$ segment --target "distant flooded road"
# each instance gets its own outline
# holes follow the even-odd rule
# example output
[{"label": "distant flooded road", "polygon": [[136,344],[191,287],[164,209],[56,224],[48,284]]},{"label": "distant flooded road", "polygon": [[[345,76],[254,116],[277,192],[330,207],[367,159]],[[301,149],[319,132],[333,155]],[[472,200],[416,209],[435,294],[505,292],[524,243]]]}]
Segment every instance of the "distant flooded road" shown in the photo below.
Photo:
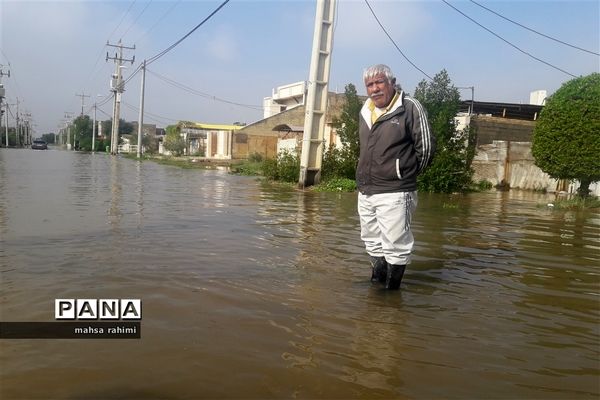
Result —
[{"label": "distant flooded road", "polygon": [[0,340],[0,399],[188,399],[211,398],[391,399],[598,399],[600,390],[600,212],[559,211],[537,205],[553,201],[550,195],[511,191],[451,196],[421,194],[414,222],[416,241],[415,257],[398,292],[385,292],[371,285],[369,263],[360,239],[355,194],[301,192],[270,187],[250,177],[233,176],[222,170],[190,170],[105,155],[50,150],[46,151],[0,149],[0,321],[54,321],[54,298],[141,298],[143,303],[142,338],[137,340],[76,340],[58,339]]}]

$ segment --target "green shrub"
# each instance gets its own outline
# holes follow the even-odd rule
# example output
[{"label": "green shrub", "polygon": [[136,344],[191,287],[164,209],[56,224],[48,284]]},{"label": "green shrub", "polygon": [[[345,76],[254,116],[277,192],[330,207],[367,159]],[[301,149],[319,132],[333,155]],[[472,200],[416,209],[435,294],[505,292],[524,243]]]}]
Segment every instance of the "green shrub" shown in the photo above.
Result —
[{"label": "green shrub", "polygon": [[299,178],[300,168],[300,160],[298,156],[295,152],[290,152],[285,150],[280,152],[277,159],[278,176],[278,180],[286,182],[297,182]]},{"label": "green shrub", "polygon": [[490,182],[486,180],[480,180],[476,185],[476,190],[481,191],[485,191],[489,190],[493,188],[493,184]]},{"label": "green shrub", "polygon": [[238,163],[231,165],[230,170],[231,173],[249,176],[262,175],[262,164],[258,162],[243,161],[245,162]]},{"label": "green shrub", "polygon": [[253,152],[255,153],[250,154],[247,161],[255,163],[259,163],[263,161],[263,155],[257,152]]},{"label": "green shrub", "polygon": [[279,175],[278,174],[278,170],[277,159],[266,159],[262,161],[261,166],[262,173],[265,178],[269,180],[278,180]]},{"label": "green shrub", "polygon": [[324,182],[335,178],[340,178],[355,179],[356,168],[357,160],[349,148],[345,148],[341,149],[330,146],[326,151],[323,156],[321,172],[321,177]]},{"label": "green shrub", "polygon": [[346,178],[335,178],[323,182],[313,188],[318,192],[351,192],[355,191],[357,187],[355,180]]},{"label": "green shrub", "polygon": [[295,152],[291,152],[287,150],[283,150],[278,154],[277,159],[266,159],[262,161],[262,172],[264,177],[270,180],[285,182],[297,182],[299,178],[300,166],[300,161],[299,157]]},{"label": "green shrub", "polygon": [[600,209],[600,199],[595,196],[590,196],[583,198],[578,196],[573,198],[558,199],[552,203],[537,206],[541,206],[550,207],[558,210],[575,210],[596,209]]}]

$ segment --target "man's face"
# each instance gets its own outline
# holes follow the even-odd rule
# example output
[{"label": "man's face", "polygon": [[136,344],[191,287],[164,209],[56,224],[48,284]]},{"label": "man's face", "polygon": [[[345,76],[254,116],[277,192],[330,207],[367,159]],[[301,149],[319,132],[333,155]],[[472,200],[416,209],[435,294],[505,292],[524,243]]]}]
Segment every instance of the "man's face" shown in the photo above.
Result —
[{"label": "man's face", "polygon": [[390,82],[384,74],[380,74],[370,78],[365,81],[365,85],[367,90],[367,94],[378,108],[383,108],[388,106],[392,99],[395,94],[394,81]]}]

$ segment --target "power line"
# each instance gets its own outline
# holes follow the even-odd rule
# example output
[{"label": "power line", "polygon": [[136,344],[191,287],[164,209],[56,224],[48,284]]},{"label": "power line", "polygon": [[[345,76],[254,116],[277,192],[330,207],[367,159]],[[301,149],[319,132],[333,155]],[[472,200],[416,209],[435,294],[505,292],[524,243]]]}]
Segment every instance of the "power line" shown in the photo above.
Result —
[{"label": "power line", "polygon": [[[231,0],[226,0],[201,22],[197,25],[189,32],[173,44],[164,50],[154,56],[146,60],[146,66],[163,56],[179,44],[188,37],[201,26],[211,18],[223,7]],[[124,84],[128,83],[141,69],[142,63],[137,68],[124,82]]]},{"label": "power line", "polygon": [[444,3],[471,21],[487,31],[503,41],[520,52],[538,61],[570,76],[575,78],[577,76],[554,65],[539,58],[534,56],[528,52],[522,49],[510,42],[478,22],[447,2],[446,0],[442,0]]},{"label": "power line", "polygon": [[97,110],[99,111],[106,116],[111,119],[112,119],[112,115],[109,114],[104,111],[97,106]]},{"label": "power line", "polygon": [[433,78],[413,63],[402,51],[392,38],[378,18],[368,1],[369,0],[364,0],[377,22],[381,28],[393,44],[395,47],[400,53],[412,66],[423,74],[428,78],[433,81]]},{"label": "power line", "polygon": [[[172,121],[176,122],[179,120],[171,118],[163,116],[162,116],[144,111],[144,114],[155,118],[152,118],[159,122],[164,123],[168,121]],[[123,101],[122,103],[127,107],[137,112],[139,111],[139,108],[129,104]]]},{"label": "power line", "polygon": [[122,34],[122,37],[124,37],[135,24],[144,13],[149,6],[151,5],[153,0],[150,0],[138,15],[135,19],[130,25],[126,31]]},{"label": "power line", "polygon": [[229,104],[261,111],[263,106],[251,105],[239,103],[219,98],[210,94],[204,93],[178,82],[147,69],[147,73],[148,72],[165,82],[173,86],[195,95],[205,98]]},{"label": "power line", "polygon": [[119,23],[118,24],[109,36],[108,41],[111,38],[123,22],[123,21],[137,0],[133,0],[126,11],[123,15]]},{"label": "power line", "polygon": [[114,92],[111,92],[110,95],[111,96],[107,96],[102,100],[98,103],[97,102],[97,107],[98,107],[102,106],[106,104],[110,101],[112,101],[114,94]]},{"label": "power line", "polygon": [[471,2],[480,7],[504,19],[525,29],[544,37],[567,46],[592,54],[600,56],[600,53],[588,50],[568,43],[550,36],[537,31],[519,23],[510,19],[487,7],[473,0],[470,0]]},{"label": "power line", "polygon": [[206,22],[211,18],[222,8],[231,0],[225,0],[221,5],[217,7],[214,11],[201,22],[197,25],[189,32],[173,44],[164,50],[152,57],[148,59],[146,65],[148,65],[163,56],[179,44],[188,37]]},{"label": "power line", "polygon": [[123,81],[123,85],[127,84],[142,68],[143,63],[140,63],[134,71]]},{"label": "power line", "polygon": [[[101,66],[98,70],[95,69],[98,64],[100,60],[104,55],[104,49],[106,46],[106,44],[103,44],[99,54],[85,81],[84,87],[87,87],[92,77],[96,76],[106,65]],[[109,42],[110,38],[117,30],[121,25],[129,12],[138,0],[133,0],[130,4],[128,8],[123,14],[119,23],[115,27],[112,32],[107,39],[107,43]],[[148,7],[148,4],[142,12]],[[141,14],[138,15],[138,19]],[[127,31],[130,29],[129,27]],[[72,103],[69,104],[72,105]]]},{"label": "power line", "polygon": [[133,42],[137,43],[159,25],[159,24],[176,6],[180,4],[182,0],[178,0],[177,2],[173,3],[169,9],[153,24],[151,28],[144,32],[138,39]]}]

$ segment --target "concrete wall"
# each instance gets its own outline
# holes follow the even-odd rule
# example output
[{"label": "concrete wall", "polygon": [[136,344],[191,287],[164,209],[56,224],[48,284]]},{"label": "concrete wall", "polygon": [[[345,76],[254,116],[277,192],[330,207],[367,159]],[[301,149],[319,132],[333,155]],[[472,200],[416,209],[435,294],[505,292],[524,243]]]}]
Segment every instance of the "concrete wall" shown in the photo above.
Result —
[{"label": "concrete wall", "polygon": [[516,142],[531,142],[535,125],[535,121],[520,120],[478,115],[471,117],[471,124],[477,129],[477,145],[491,144],[494,140],[498,140]]},{"label": "concrete wall", "polygon": [[[502,185],[507,184],[512,188],[531,190],[545,190],[549,192],[564,191],[574,194],[579,186],[578,182],[557,181],[549,176],[536,166],[532,155],[530,142],[514,142],[494,140],[492,143],[478,146],[476,155],[472,164],[475,171],[474,181],[486,180],[495,185]],[[594,195],[600,196],[600,185],[597,183],[589,187]]]}]

